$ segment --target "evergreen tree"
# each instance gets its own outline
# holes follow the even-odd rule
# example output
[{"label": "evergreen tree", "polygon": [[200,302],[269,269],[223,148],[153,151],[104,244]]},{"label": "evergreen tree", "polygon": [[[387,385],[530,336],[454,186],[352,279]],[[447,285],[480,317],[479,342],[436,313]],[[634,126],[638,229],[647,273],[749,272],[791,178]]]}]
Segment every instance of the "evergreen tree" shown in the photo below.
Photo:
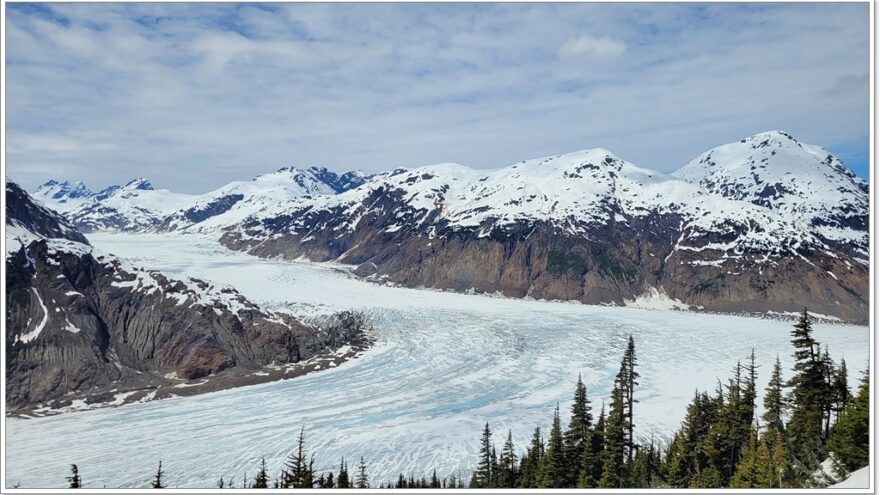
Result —
[{"label": "evergreen tree", "polygon": [[766,389],[763,401],[764,411],[762,418],[767,427],[777,430],[780,434],[784,433],[784,428],[783,417],[785,405],[783,391],[782,368],[781,361],[777,355],[769,383]]},{"label": "evergreen tree", "polygon": [[540,468],[542,464],[544,453],[544,445],[540,427],[536,425],[530,445],[527,449],[526,453],[522,458],[520,466],[520,474],[517,481],[517,487],[524,488],[539,488],[539,482]]},{"label": "evergreen tree", "polygon": [[498,468],[498,475],[497,486],[503,488],[512,488],[516,486],[517,468],[517,456],[515,452],[515,448],[512,437],[512,432],[509,430],[507,439],[503,447]]},{"label": "evergreen tree", "polygon": [[833,410],[835,417],[835,421],[839,420],[841,412],[847,407],[851,399],[851,395],[849,391],[847,377],[848,373],[845,359],[841,358],[841,361],[835,372],[832,383],[833,397]]},{"label": "evergreen tree", "polygon": [[626,470],[626,419],[624,389],[625,385],[622,378],[624,374],[622,367],[612,393],[610,410],[605,421],[604,442],[604,448],[602,456],[603,471],[598,483],[598,488],[624,488],[624,481],[628,476]]},{"label": "evergreen tree", "polygon": [[603,400],[601,405],[599,417],[594,427],[591,431],[590,440],[590,448],[585,452],[582,464],[584,466],[578,484],[582,488],[587,488],[596,487],[599,479],[601,478],[603,470],[602,454],[605,447],[604,437],[605,427],[605,405]]},{"label": "evergreen tree", "polygon": [[565,450],[562,435],[558,403],[554,415],[546,452],[542,459],[541,468],[540,487],[545,488],[566,488],[568,480],[568,468]]},{"label": "evergreen tree", "polygon": [[759,458],[758,434],[756,429],[752,427],[747,445],[743,449],[742,456],[736,467],[736,471],[730,482],[730,487],[735,488],[763,488],[767,487],[762,484],[759,465],[761,461]]},{"label": "evergreen tree", "polygon": [[864,371],[857,394],[846,409],[842,412],[838,421],[833,429],[828,442],[829,449],[834,453],[837,461],[848,471],[852,471],[868,465],[870,441],[869,431],[870,403],[869,390],[870,386],[868,370]]},{"label": "evergreen tree", "polygon": [[346,463],[344,457],[343,457],[340,463],[340,469],[339,473],[337,477],[337,488],[346,489],[352,488],[349,477]]},{"label": "evergreen tree", "polygon": [[151,483],[151,487],[155,489],[160,489],[165,488],[162,478],[164,473],[162,470],[162,463],[160,459],[158,469],[154,478]]},{"label": "evergreen tree", "polygon": [[[441,483],[437,475],[436,470],[435,468],[432,473],[431,481],[430,484],[430,488],[441,488]],[[514,464],[515,466],[515,461]],[[514,485],[509,485],[512,486]]]},{"label": "evergreen tree", "polygon": [[74,489],[78,489],[82,487],[82,483],[78,471],[78,466],[75,464],[71,464],[71,475],[65,479],[69,482],[69,488]]},{"label": "evergreen tree", "polygon": [[787,384],[791,389],[788,399],[791,410],[791,417],[786,427],[786,436],[793,462],[794,475],[799,479],[805,478],[815,470],[824,456],[824,448],[823,416],[826,397],[829,392],[826,381],[825,364],[819,351],[819,345],[812,336],[812,326],[806,307],[791,333],[795,352],[794,374]]},{"label": "evergreen tree", "polygon": [[260,468],[255,478],[252,488],[268,488],[268,475],[266,467],[265,458],[262,458],[261,461]]},{"label": "evergreen tree", "polygon": [[356,488],[362,489],[369,488],[369,484],[367,472],[367,467],[363,457],[361,457],[358,466],[358,473],[356,481]]},{"label": "evergreen tree", "polygon": [[625,352],[622,364],[622,372],[621,381],[624,403],[624,421],[626,437],[625,444],[627,467],[632,465],[635,447],[634,440],[634,430],[633,415],[634,405],[637,401],[634,398],[635,387],[639,383],[635,380],[640,376],[635,370],[637,362],[635,351],[635,346],[633,337],[630,334],[627,348]]},{"label": "evergreen tree", "polygon": [[586,388],[579,374],[571,410],[571,416],[568,427],[564,435],[566,466],[569,475],[565,486],[572,487],[577,485],[584,472],[585,467],[591,458],[589,454],[592,417]]},{"label": "evergreen tree", "polygon": [[488,421],[484,427],[480,443],[480,449],[479,453],[480,457],[477,469],[473,474],[470,483],[470,487],[475,488],[491,488],[493,475],[492,468],[492,455],[493,447],[491,443],[491,431]]},{"label": "evergreen tree", "polygon": [[281,488],[313,488],[311,461],[307,460],[307,455],[305,445],[304,427],[303,426],[297,440],[297,447],[295,451],[290,454],[284,466],[281,476]]}]

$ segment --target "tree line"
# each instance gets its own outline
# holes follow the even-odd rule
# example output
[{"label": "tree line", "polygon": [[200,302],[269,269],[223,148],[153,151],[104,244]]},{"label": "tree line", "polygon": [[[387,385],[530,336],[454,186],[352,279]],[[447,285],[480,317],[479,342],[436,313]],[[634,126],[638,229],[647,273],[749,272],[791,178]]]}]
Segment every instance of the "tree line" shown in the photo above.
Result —
[{"label": "tree line", "polygon": [[[764,411],[760,418],[756,416],[757,388],[754,350],[744,363],[738,361],[726,383],[719,382],[714,392],[697,391],[687,408],[680,427],[665,445],[637,441],[634,421],[635,393],[639,377],[634,339],[630,336],[613,384],[607,411],[603,401],[597,416],[580,375],[576,383],[567,424],[564,429],[558,404],[553,412],[547,437],[537,425],[526,448],[519,452],[509,429],[499,453],[496,449],[490,424],[486,423],[480,435],[477,465],[467,482],[462,474],[438,477],[436,469],[428,476],[400,475],[396,481],[379,483],[375,488],[722,488],[788,488],[809,487],[823,482],[815,476],[824,460],[829,459],[838,477],[869,464],[869,373],[865,370],[854,397],[849,391],[846,361],[834,362],[828,349],[814,339],[809,313],[805,309],[791,332],[794,362],[790,379],[784,381],[781,362],[777,357],[762,398]],[[266,488],[371,488],[367,464],[362,456],[352,474],[344,457],[336,471],[316,473],[314,467],[315,454],[308,453],[304,427],[278,476],[271,479],[263,458],[253,479],[244,476],[237,486],[232,479],[219,479],[217,487]],[[83,486],[77,465],[71,465],[70,489]],[[151,484],[152,488],[166,487],[161,462]]]}]

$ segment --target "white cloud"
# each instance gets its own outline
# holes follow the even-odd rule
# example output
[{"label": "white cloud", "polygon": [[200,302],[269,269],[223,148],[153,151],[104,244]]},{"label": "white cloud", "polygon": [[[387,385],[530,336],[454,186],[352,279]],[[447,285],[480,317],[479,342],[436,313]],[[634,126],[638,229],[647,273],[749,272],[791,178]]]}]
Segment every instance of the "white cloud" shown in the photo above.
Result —
[{"label": "white cloud", "polygon": [[622,42],[609,37],[595,37],[587,35],[582,35],[570,38],[564,43],[560,47],[558,52],[561,57],[615,57],[624,53],[628,46]]},{"label": "white cloud", "polygon": [[[324,165],[338,170],[360,168],[370,171],[449,160],[485,168],[588,147],[604,147],[637,164],[669,171],[711,147],[768,128],[784,128],[800,139],[832,149],[842,143],[867,151],[869,46],[866,4],[515,4],[367,4],[49,3],[8,5],[6,23],[7,169],[28,188],[52,178],[82,180],[96,189],[143,174],[157,185],[187,192],[201,192],[286,165]],[[613,39],[585,37],[583,33],[613,33]]]}]

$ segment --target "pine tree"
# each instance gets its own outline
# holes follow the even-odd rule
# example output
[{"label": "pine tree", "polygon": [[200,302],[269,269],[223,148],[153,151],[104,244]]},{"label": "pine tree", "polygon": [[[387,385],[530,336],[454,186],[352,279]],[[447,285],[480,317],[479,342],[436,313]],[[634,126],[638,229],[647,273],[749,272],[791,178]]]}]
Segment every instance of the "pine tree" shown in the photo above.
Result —
[{"label": "pine tree", "polygon": [[361,457],[358,466],[358,475],[356,481],[356,488],[362,489],[369,488],[369,484],[367,472],[367,467],[363,457]]},{"label": "pine tree", "polygon": [[762,418],[767,427],[777,430],[780,434],[784,434],[784,428],[783,417],[785,405],[783,393],[782,366],[778,354],[776,359],[769,383],[766,389],[763,401],[764,411]]},{"label": "pine tree", "polygon": [[819,351],[819,344],[812,338],[812,327],[809,315],[805,308],[798,322],[791,333],[795,352],[794,374],[787,384],[791,389],[788,399],[791,410],[791,417],[786,427],[786,436],[789,447],[789,452],[793,457],[793,467],[796,478],[802,479],[811,474],[817,467],[824,455],[824,441],[823,424],[824,402],[829,391],[826,381],[825,364]]},{"label": "pine tree", "polygon": [[554,415],[546,452],[542,460],[541,466],[540,487],[545,488],[566,488],[568,480],[568,468],[565,450],[563,442],[558,403]]},{"label": "pine tree", "polygon": [[564,435],[566,467],[569,474],[566,486],[571,487],[577,485],[584,472],[586,462],[590,460],[589,454],[592,417],[590,410],[590,403],[587,396],[587,390],[579,374],[571,410],[571,416],[568,427]]},{"label": "pine tree", "polygon": [[842,412],[838,421],[833,429],[828,442],[829,449],[834,453],[837,460],[846,470],[852,471],[868,465],[870,448],[869,424],[870,412],[870,387],[868,370],[866,369],[862,377],[856,397],[851,401],[849,406]]},{"label": "pine tree", "polygon": [[475,488],[487,488],[491,487],[493,475],[492,468],[492,455],[493,447],[491,443],[491,431],[488,421],[484,427],[480,443],[480,450],[479,452],[480,458],[477,469],[473,474],[470,483],[470,487]]},{"label": "pine tree", "polygon": [[65,479],[69,482],[69,488],[74,489],[78,489],[82,487],[81,479],[78,472],[78,466],[75,464],[71,464],[71,475]]},{"label": "pine tree", "polygon": [[268,488],[268,475],[266,467],[265,458],[262,458],[261,461],[260,468],[255,478],[252,488]]},{"label": "pine tree", "polygon": [[507,439],[503,447],[498,468],[498,477],[497,486],[503,488],[512,488],[516,486],[517,466],[517,456],[515,452],[515,448],[512,437],[512,431],[509,430]]},{"label": "pine tree", "polygon": [[[441,483],[437,475],[436,470],[435,468],[432,473],[432,475],[430,484],[430,488],[441,488]],[[514,464],[515,466],[515,461]]]},{"label": "pine tree", "polygon": [[158,469],[154,478],[151,483],[151,487],[155,489],[160,489],[165,488],[162,478],[164,474],[162,470],[162,460],[159,461]]}]

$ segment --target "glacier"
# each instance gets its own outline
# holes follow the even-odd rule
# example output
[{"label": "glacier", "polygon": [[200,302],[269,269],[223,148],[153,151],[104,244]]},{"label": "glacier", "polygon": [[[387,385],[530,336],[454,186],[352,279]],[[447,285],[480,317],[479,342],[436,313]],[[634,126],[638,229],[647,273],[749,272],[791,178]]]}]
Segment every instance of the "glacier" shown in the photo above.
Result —
[{"label": "glacier", "polygon": [[[318,472],[337,468],[343,455],[352,468],[363,455],[373,485],[405,473],[467,476],[475,466],[477,443],[483,423],[490,422],[498,447],[510,428],[518,449],[523,450],[536,424],[547,430],[553,409],[559,403],[565,423],[577,375],[582,375],[596,414],[608,395],[629,334],[635,338],[641,381],[636,393],[636,430],[641,441],[663,442],[676,429],[695,390],[714,390],[718,380],[726,380],[735,364],[755,350],[759,387],[763,390],[777,354],[787,371],[791,366],[790,321],[634,307],[607,307],[403,288],[355,278],[347,265],[257,258],[224,249],[212,237],[190,234],[95,234],[88,236],[95,247],[137,265],[178,276],[192,276],[234,286],[242,294],[269,309],[294,313],[305,319],[341,309],[363,309],[371,315],[377,344],[361,357],[328,370],[288,380],[206,394],[33,419],[6,418],[6,485],[27,488],[64,487],[70,464],[77,463],[86,487],[147,487],[160,459],[170,487],[211,488],[219,478],[252,478],[264,456],[272,477],[277,476],[302,426]],[[832,357],[847,360],[853,386],[869,358],[870,334],[867,327],[816,322],[815,337],[829,347]]]}]

